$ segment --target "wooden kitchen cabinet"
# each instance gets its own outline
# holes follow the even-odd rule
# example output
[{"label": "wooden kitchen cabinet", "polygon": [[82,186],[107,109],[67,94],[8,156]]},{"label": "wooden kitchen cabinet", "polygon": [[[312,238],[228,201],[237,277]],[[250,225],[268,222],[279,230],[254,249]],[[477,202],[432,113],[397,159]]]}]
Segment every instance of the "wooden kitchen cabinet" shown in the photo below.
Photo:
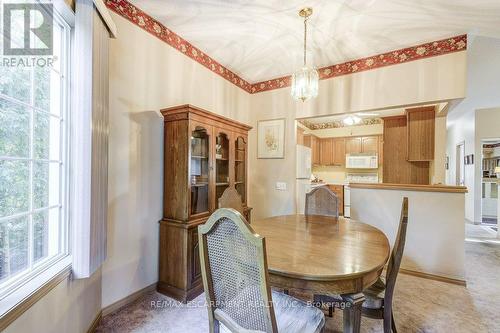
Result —
[{"label": "wooden kitchen cabinet", "polygon": [[319,138],[313,135],[311,135],[310,138],[311,158],[313,166],[314,165],[320,165],[320,142]]},{"label": "wooden kitchen cabinet", "polygon": [[378,138],[378,160],[379,166],[382,166],[383,164],[383,158],[384,144],[383,135],[380,135]]},{"label": "wooden kitchen cabinet", "polygon": [[421,107],[406,110],[407,124],[407,140],[408,142],[407,161],[430,161],[434,159],[435,124],[435,109],[434,105],[429,107]]},{"label": "wooden kitchen cabinet", "polygon": [[296,132],[297,140],[297,144],[300,145],[304,145],[304,129],[297,127]]},{"label": "wooden kitchen cabinet", "polygon": [[430,170],[428,161],[421,161],[415,162],[407,160],[407,152],[408,146],[407,135],[407,120],[406,116],[383,117],[384,122],[383,169],[383,183],[408,184],[421,184],[428,185],[430,181]]},{"label": "wooden kitchen cabinet", "polygon": [[307,147],[311,148],[311,161],[312,165],[319,165],[320,163],[320,145],[319,138],[314,135],[310,134],[306,134],[302,136],[302,142],[305,147]]},{"label": "wooden kitchen cabinet", "polygon": [[345,139],[343,138],[335,138],[337,139],[333,139],[333,164],[336,165],[341,166],[345,165],[345,157],[346,153],[345,148]]},{"label": "wooden kitchen cabinet", "polygon": [[311,145],[312,135],[308,134],[306,134],[302,136],[303,145],[306,147],[312,148]]},{"label": "wooden kitchen cabinet", "polygon": [[323,138],[325,139],[320,139],[320,164],[324,166],[332,165],[333,163],[333,147],[334,139],[332,138]]},{"label": "wooden kitchen cabinet", "polygon": [[345,154],[368,153],[378,153],[379,148],[378,145],[378,136],[367,136],[363,137],[351,137],[345,139]]},{"label": "wooden kitchen cabinet", "polygon": [[361,153],[362,151],[362,137],[351,137],[345,139],[345,153],[348,154],[352,154]]},{"label": "wooden kitchen cabinet", "polygon": [[344,186],[342,185],[333,185],[329,184],[328,186],[331,191],[334,192],[338,199],[338,207],[339,215],[344,215]]},{"label": "wooden kitchen cabinet", "polygon": [[[369,153],[379,154],[379,145],[382,140],[377,136],[368,136],[364,137],[353,137],[327,138],[317,139],[318,143],[320,147],[319,160],[317,164],[324,165],[330,165],[341,166],[345,165],[346,154]],[[313,148],[313,140],[312,142],[311,148]]]},{"label": "wooden kitchen cabinet", "polygon": [[367,137],[362,137],[361,140],[361,152],[364,153],[375,153],[375,155],[378,151],[378,136],[369,136]]}]

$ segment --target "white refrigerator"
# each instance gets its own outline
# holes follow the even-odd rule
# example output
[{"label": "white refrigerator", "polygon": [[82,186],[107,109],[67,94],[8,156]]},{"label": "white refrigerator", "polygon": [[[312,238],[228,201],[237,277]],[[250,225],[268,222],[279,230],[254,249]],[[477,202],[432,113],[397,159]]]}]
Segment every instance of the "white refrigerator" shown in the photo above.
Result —
[{"label": "white refrigerator", "polygon": [[311,180],[310,180],[312,171],[311,148],[300,145],[297,145],[296,158],[296,208],[298,214],[304,214],[305,208],[305,198],[306,194],[311,190]]}]

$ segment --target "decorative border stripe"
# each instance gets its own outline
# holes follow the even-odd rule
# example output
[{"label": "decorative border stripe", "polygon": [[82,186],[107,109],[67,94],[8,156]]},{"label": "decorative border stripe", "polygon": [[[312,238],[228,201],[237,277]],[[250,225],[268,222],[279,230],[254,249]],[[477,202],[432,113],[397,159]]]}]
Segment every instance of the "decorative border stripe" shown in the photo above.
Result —
[{"label": "decorative border stripe", "polygon": [[186,40],[172,31],[137,7],[125,0],[106,0],[106,6],[119,15],[125,18],[136,25],[165,42],[200,64],[244,90],[250,93],[252,85],[248,82],[216,61]]},{"label": "decorative border stripe", "polygon": [[[111,10],[180,51],[184,54],[230,82],[251,94],[288,87],[291,85],[291,75],[251,84],[215,60],[137,7],[125,0],[107,0],[106,4]],[[321,80],[360,72],[441,55],[467,50],[467,34],[453,37],[372,56],[321,68],[318,71]]]},{"label": "decorative border stripe", "polygon": [[[364,58],[321,68],[318,71],[320,80],[329,79],[335,77],[352,74],[373,69],[389,66],[441,55],[466,50],[467,46],[467,35],[461,35],[455,37],[427,43]],[[291,86],[291,75],[279,78],[273,79],[253,84],[251,93],[255,93],[282,88]]]}]

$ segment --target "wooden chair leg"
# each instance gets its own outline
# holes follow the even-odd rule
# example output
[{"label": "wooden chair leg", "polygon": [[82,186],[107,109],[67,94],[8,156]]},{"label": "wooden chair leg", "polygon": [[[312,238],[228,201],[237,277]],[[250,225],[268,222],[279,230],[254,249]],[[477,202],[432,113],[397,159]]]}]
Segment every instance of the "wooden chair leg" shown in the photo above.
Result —
[{"label": "wooden chair leg", "polygon": [[328,314],[328,315],[330,318],[333,317],[334,309],[333,305],[329,305]]},{"label": "wooden chair leg", "polygon": [[383,316],[383,325],[384,333],[391,333],[392,325],[392,308],[390,307],[385,307],[384,305]]},{"label": "wooden chair leg", "polygon": [[392,331],[393,333],[397,333],[397,329],[395,323],[394,317],[393,315],[393,311],[391,311],[391,321]]}]

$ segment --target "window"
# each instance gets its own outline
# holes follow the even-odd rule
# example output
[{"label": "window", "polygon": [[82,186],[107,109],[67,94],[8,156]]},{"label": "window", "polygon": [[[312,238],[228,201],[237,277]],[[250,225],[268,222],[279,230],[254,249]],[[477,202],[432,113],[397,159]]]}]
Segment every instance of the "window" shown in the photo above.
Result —
[{"label": "window", "polygon": [[[68,253],[68,186],[69,100],[68,96],[69,86],[68,78],[70,35],[70,28],[54,10],[52,66],[26,65],[6,65],[4,60],[0,65],[0,299],[63,257]],[[20,30],[12,30],[11,45],[22,42],[24,36],[18,36]],[[13,15],[12,20],[23,19],[22,15]],[[30,56],[13,57],[17,59],[25,58],[29,60]],[[13,23],[22,26],[22,21]]]}]

